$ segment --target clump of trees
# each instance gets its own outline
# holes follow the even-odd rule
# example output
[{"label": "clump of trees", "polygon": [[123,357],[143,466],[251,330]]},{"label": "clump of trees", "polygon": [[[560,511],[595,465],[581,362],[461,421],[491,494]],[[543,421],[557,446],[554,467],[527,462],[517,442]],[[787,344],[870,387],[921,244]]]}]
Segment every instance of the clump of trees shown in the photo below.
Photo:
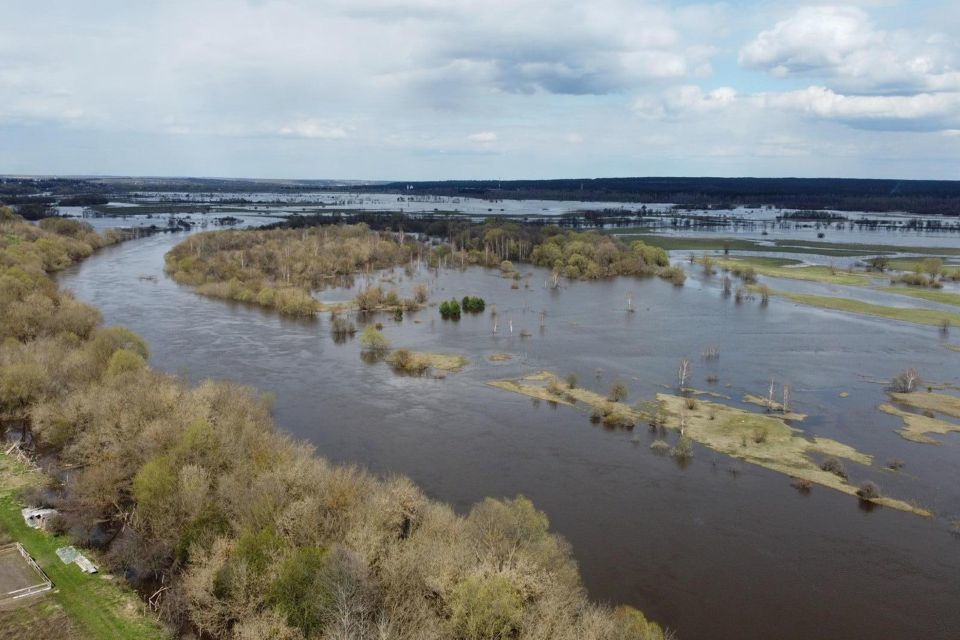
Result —
[{"label": "clump of trees", "polygon": [[459,320],[461,316],[461,310],[460,303],[455,299],[442,302],[439,306],[439,310],[442,318],[444,319]]},{"label": "clump of trees", "polygon": [[[174,247],[166,256],[166,271],[178,282],[195,287],[201,294],[247,302],[274,308],[283,314],[312,316],[323,307],[310,293],[337,283],[337,278],[407,264],[426,251],[416,240],[373,231],[363,224],[293,229],[244,229],[207,232],[193,235]],[[365,303],[373,300],[374,291],[367,291]]]},{"label": "clump of trees", "polygon": [[548,518],[525,498],[482,501],[463,515],[425,496],[408,478],[380,478],[354,466],[336,466],[316,456],[314,449],[275,429],[268,399],[256,391],[227,382],[204,382],[197,386],[145,366],[148,345],[125,328],[102,328],[98,312],[61,291],[47,274],[94,250],[97,246],[27,224],[0,207],[0,416],[25,421],[33,440],[57,462],[75,469],[58,489],[55,502],[63,517],[62,528],[76,541],[90,540],[95,526],[107,529],[100,555],[105,567],[142,585],[165,585],[153,602],[170,626],[212,639],[282,639],[388,637],[397,640],[456,638],[491,638],[575,640],[663,639],[663,631],[632,608],[611,609],[588,602],[568,545],[550,532]]}]

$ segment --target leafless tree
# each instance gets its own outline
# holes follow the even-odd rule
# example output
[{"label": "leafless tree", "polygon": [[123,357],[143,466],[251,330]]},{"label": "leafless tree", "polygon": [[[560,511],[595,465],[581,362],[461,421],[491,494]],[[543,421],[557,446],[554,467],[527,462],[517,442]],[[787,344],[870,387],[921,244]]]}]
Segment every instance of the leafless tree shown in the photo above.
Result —
[{"label": "leafless tree", "polygon": [[678,374],[678,380],[681,391],[685,390],[690,373],[690,363],[688,358],[681,358]]}]

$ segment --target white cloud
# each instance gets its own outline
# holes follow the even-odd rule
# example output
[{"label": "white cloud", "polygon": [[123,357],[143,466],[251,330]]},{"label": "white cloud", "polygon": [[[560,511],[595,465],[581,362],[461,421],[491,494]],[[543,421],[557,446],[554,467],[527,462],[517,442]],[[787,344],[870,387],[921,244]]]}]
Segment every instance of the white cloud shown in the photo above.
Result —
[{"label": "white cloud", "polygon": [[835,121],[862,128],[880,128],[906,130],[941,130],[960,126],[960,92],[946,93],[926,93],[903,96],[869,95],[845,95],[821,86],[813,86],[800,90],[739,95],[731,87],[722,87],[706,93],[697,86],[683,86],[656,96],[641,96],[633,105],[638,114],[647,118],[666,118],[680,120],[701,119],[708,114],[719,115],[740,112],[776,111],[782,113],[795,113],[819,119]]},{"label": "white cloud", "polygon": [[761,32],[740,50],[739,63],[746,68],[765,70],[776,77],[783,78],[794,76],[822,78],[847,91],[875,93],[960,90],[960,72],[955,71],[957,56],[955,40],[932,31],[925,33],[880,29],[863,9],[850,6],[813,6],[801,8],[769,29]]},{"label": "white cloud", "polygon": [[333,126],[312,120],[303,120],[284,125],[279,128],[277,132],[283,136],[299,137],[304,138],[333,140],[346,138],[348,134],[344,128],[337,126]]},{"label": "white cloud", "polygon": [[467,140],[474,143],[487,144],[493,143],[497,141],[498,137],[496,133],[491,131],[484,131],[471,134],[467,136]]}]

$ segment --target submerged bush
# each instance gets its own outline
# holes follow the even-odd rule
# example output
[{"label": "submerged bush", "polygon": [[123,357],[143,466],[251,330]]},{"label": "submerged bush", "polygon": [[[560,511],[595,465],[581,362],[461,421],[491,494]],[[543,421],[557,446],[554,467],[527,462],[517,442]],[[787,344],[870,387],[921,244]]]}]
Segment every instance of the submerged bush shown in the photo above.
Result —
[{"label": "submerged bush", "polygon": [[339,338],[345,338],[354,335],[357,331],[356,325],[349,319],[339,315],[334,315],[331,319],[331,332],[334,337]]},{"label": "submerged bush", "polygon": [[822,470],[827,471],[841,478],[845,479],[848,477],[845,469],[838,457],[830,456],[823,461],[820,466]]},{"label": "submerged bush", "polygon": [[607,397],[611,402],[619,402],[624,400],[628,397],[629,391],[625,383],[618,381],[611,386]]},{"label": "submerged bush", "polygon": [[360,343],[363,349],[376,354],[384,354],[389,350],[390,342],[379,329],[372,325],[367,325],[361,335],[360,339]]},{"label": "submerged bush", "polygon": [[461,311],[460,304],[454,299],[442,302],[439,307],[440,314],[443,319],[459,320],[461,316]]},{"label": "submerged bush", "polygon": [[873,482],[868,480],[861,483],[861,484],[856,493],[861,499],[868,500],[873,500],[881,497],[880,488]]},{"label": "submerged bush", "polygon": [[479,313],[484,311],[485,307],[485,302],[482,298],[478,297],[465,296],[462,300],[462,309],[467,312],[474,313]]},{"label": "submerged bush", "polygon": [[921,378],[916,368],[909,368],[898,373],[891,381],[888,386],[889,391],[897,393],[911,393],[917,389],[921,382]]}]

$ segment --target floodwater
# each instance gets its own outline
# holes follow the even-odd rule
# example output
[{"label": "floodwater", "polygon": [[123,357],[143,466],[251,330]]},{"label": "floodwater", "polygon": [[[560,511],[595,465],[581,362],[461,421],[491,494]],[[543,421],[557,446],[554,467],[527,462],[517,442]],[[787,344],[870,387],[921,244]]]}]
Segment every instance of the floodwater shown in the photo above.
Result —
[{"label": "floodwater", "polygon": [[[152,366],[194,378],[230,378],[275,394],[275,416],[280,427],[310,442],[328,459],[411,476],[428,494],[464,510],[485,496],[528,495],[571,543],[591,597],[605,602],[633,604],[685,639],[958,638],[960,630],[960,539],[950,533],[950,520],[960,518],[960,433],[946,436],[941,447],[908,442],[895,433],[899,420],[876,410],[885,398],[881,381],[912,365],[930,382],[960,383],[960,355],[945,349],[938,329],[817,310],[774,298],[766,308],[755,301],[739,304],[721,295],[718,276],[705,280],[693,270],[683,289],[655,278],[572,283],[558,291],[545,288],[546,271],[523,267],[530,287],[515,290],[496,271],[477,268],[418,274],[431,284],[431,302],[471,294],[486,298],[488,313],[443,322],[434,307],[412,314],[399,323],[386,316],[377,318],[395,347],[462,353],[472,364],[442,379],[396,375],[386,363],[365,364],[356,340],[335,344],[326,317],[315,321],[287,319],[260,308],[201,297],[162,275],[163,256],[184,234],[162,234],[104,249],[61,275],[60,283],[102,310],[106,323],[127,325],[150,341]],[[603,391],[618,379],[628,383],[631,401],[647,399],[675,382],[678,362],[684,356],[693,361],[693,386],[728,395],[735,405],[746,392],[763,395],[771,379],[792,385],[795,409],[810,416],[801,426],[809,433],[834,438],[875,456],[873,467],[846,464],[853,482],[872,478],[886,494],[918,503],[938,513],[932,520],[884,508],[864,510],[854,498],[821,487],[801,496],[787,477],[695,446],[693,459],[685,467],[648,449],[653,437],[644,425],[627,432],[593,425],[581,410],[541,403],[484,385],[487,381],[545,370],[577,374],[581,385]],[[720,359],[703,363],[699,354],[709,345],[720,346]],[[905,461],[900,473],[882,470],[889,458]],[[498,305],[499,334],[493,334],[489,305]],[[490,362],[490,354],[513,353],[510,362]],[[410,280],[397,270],[397,287],[410,287]],[[636,313],[625,312],[628,293],[633,297]],[[325,291],[320,297],[343,297],[345,292]]]}]

